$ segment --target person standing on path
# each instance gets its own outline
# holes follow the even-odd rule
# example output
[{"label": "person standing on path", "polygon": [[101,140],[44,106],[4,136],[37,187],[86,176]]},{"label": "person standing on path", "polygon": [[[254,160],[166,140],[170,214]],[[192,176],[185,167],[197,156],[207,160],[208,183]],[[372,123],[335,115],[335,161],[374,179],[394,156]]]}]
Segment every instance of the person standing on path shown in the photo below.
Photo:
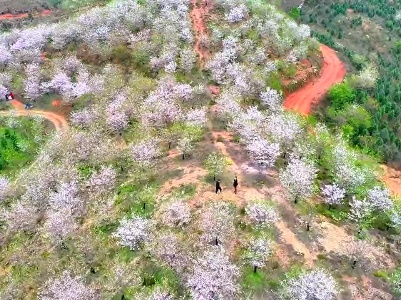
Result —
[{"label": "person standing on path", "polygon": [[237,194],[238,181],[237,176],[235,176],[233,181],[234,193]]},{"label": "person standing on path", "polygon": [[220,179],[217,179],[216,184],[216,194],[217,194],[219,190],[221,194],[222,193],[222,189],[220,185]]}]

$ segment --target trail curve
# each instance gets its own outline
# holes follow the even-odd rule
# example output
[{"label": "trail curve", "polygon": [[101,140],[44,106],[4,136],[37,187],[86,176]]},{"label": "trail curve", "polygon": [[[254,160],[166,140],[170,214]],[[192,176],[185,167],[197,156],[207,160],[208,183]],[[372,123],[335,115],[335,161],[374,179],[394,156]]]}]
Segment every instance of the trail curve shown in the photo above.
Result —
[{"label": "trail curve", "polygon": [[1,111],[0,116],[18,117],[21,116],[39,116],[50,121],[55,127],[56,131],[64,131],[68,130],[68,125],[67,121],[64,116],[51,112],[39,110],[25,110],[23,103],[17,100],[10,100],[9,102],[14,108],[14,110],[6,111]]},{"label": "trail curve", "polygon": [[[15,14],[8,13],[6,14],[1,14],[0,17],[0,21],[5,20],[12,20],[28,18],[29,17],[29,13],[25,13]],[[48,16],[53,12],[50,10],[43,10],[42,12],[34,14],[33,17],[42,16]]]},{"label": "trail curve", "polygon": [[289,110],[293,110],[302,115],[308,115],[312,112],[312,107],[321,100],[330,87],[337,83],[342,82],[345,77],[346,71],[345,67],[338,57],[335,51],[327,46],[322,44],[320,47],[323,57],[323,66],[319,77],[315,82],[311,82],[302,88],[287,96],[284,101],[283,106]]}]

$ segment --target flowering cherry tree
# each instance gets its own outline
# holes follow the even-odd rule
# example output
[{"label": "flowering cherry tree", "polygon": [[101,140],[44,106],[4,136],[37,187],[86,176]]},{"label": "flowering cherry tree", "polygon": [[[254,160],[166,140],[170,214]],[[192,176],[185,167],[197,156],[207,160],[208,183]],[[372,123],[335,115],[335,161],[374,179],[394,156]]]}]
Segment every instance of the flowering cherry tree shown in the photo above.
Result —
[{"label": "flowering cherry tree", "polygon": [[282,101],[282,97],[280,93],[275,90],[270,88],[271,87],[267,87],[265,92],[260,93],[260,98],[263,104],[268,107],[271,111],[276,112],[274,111],[279,111],[282,109],[281,105]]},{"label": "flowering cherry tree", "polygon": [[334,300],[339,293],[336,281],[329,273],[322,269],[317,269],[307,272],[303,272],[299,277],[293,278],[287,281],[284,293],[287,298],[293,300],[291,299],[329,300]]},{"label": "flowering cherry tree", "polygon": [[210,176],[213,176],[213,179],[216,180],[216,176],[219,176],[223,171],[227,163],[226,162],[225,158],[222,154],[215,152],[210,154],[209,154],[205,162],[205,166]]},{"label": "flowering cherry tree", "polygon": [[28,231],[33,230],[36,226],[39,219],[39,212],[37,208],[30,202],[20,200],[13,203],[9,209],[3,209],[3,211],[0,211],[0,219],[4,221],[7,225],[8,230],[11,232]]},{"label": "flowering cherry tree", "polygon": [[313,165],[306,161],[299,159],[291,159],[286,168],[280,172],[279,177],[282,184],[287,190],[292,199],[297,203],[298,199],[304,199],[309,197],[313,194],[314,190],[314,182],[316,178],[317,174],[317,169]]},{"label": "flowering cherry tree", "polygon": [[387,211],[392,210],[393,206],[393,201],[392,201],[388,190],[379,186],[375,186],[375,187],[367,191],[367,199],[371,204],[373,208],[382,211]]},{"label": "flowering cherry tree", "polygon": [[149,139],[151,140],[146,140],[138,144],[131,146],[131,153],[133,161],[137,163],[142,169],[147,169],[151,168],[155,165],[157,161],[156,160],[160,155],[161,154],[159,149],[157,145],[157,141],[153,139]]},{"label": "flowering cherry tree", "polygon": [[5,199],[8,195],[10,191],[11,187],[10,182],[8,178],[3,176],[0,176],[0,202]]},{"label": "flowering cherry tree", "polygon": [[186,204],[181,200],[177,200],[170,203],[166,205],[162,208],[162,220],[164,224],[173,227],[179,226],[183,226],[189,223],[191,219],[191,214],[189,206]]},{"label": "flowering cherry tree", "polygon": [[276,160],[280,155],[280,145],[277,143],[271,143],[266,140],[261,138],[257,138],[252,140],[247,146],[247,150],[253,160],[259,164],[265,167],[270,167],[274,166]]},{"label": "flowering cherry tree", "polygon": [[40,86],[41,76],[40,72],[40,68],[38,64],[29,64],[25,69],[27,77],[24,83],[24,87],[25,95],[27,98],[35,101],[36,100],[42,95],[42,92]]},{"label": "flowering cherry tree", "polygon": [[262,227],[269,226],[278,221],[279,217],[277,213],[274,209],[274,208],[269,205],[264,201],[255,201],[248,204],[245,208],[245,210],[246,214],[252,223],[253,224],[258,227]]},{"label": "flowering cherry tree", "polygon": [[345,190],[334,183],[335,184],[329,185],[331,184],[325,185],[323,186],[322,190],[322,194],[324,197],[325,202],[331,207],[333,205],[341,205],[345,197]]},{"label": "flowering cherry tree", "polygon": [[59,210],[53,211],[55,210],[48,210],[47,217],[44,227],[46,233],[50,238],[52,240],[57,243],[62,241],[66,238],[78,228],[78,224],[76,223],[72,214],[71,209],[67,208],[64,208]]},{"label": "flowering cherry tree", "polygon": [[194,264],[192,271],[188,277],[186,284],[190,291],[191,297],[195,299],[211,300],[216,299],[234,299],[239,290],[237,280],[239,276],[239,269],[229,261],[229,259],[222,248],[218,247],[213,247],[205,251],[202,256],[198,258]]},{"label": "flowering cherry tree", "polygon": [[177,147],[181,154],[184,161],[185,157],[191,154],[194,148],[193,142],[191,138],[189,136],[185,136],[181,138],[180,138],[177,143]]},{"label": "flowering cherry tree", "polygon": [[81,277],[75,277],[71,276],[70,272],[64,271],[59,278],[53,279],[48,280],[45,284],[41,289],[39,293],[39,300],[60,300],[71,299],[78,300],[97,299],[95,291],[87,286],[86,286]]},{"label": "flowering cherry tree", "polygon": [[151,253],[155,255],[159,259],[180,274],[182,274],[184,270],[189,264],[189,254],[180,242],[177,234],[170,232],[163,232],[156,237],[151,245],[150,249]]},{"label": "flowering cherry tree", "polygon": [[233,7],[225,17],[228,22],[231,23],[236,23],[241,21],[246,18],[248,12],[247,8],[245,4],[240,4],[239,6]]},{"label": "flowering cherry tree", "polygon": [[200,221],[200,227],[203,233],[201,238],[207,243],[213,242],[215,245],[219,245],[221,243],[226,244],[230,239],[235,231],[234,222],[234,213],[230,205],[224,202],[216,202],[211,205],[202,213]]},{"label": "flowering cherry tree", "polygon": [[112,236],[119,240],[118,245],[125,246],[132,250],[138,250],[143,243],[149,240],[151,232],[151,227],[152,223],[151,220],[136,216],[131,219],[124,218],[120,221],[120,225],[117,230]]},{"label": "flowering cherry tree", "polygon": [[256,273],[258,268],[263,268],[266,264],[270,255],[272,254],[273,250],[273,243],[269,238],[259,237],[261,238],[252,239],[249,243],[247,250],[245,254],[245,259],[252,265],[254,269],[254,273]]},{"label": "flowering cherry tree", "polygon": [[113,189],[115,185],[116,181],[116,177],[117,175],[115,170],[111,167],[102,166],[99,172],[93,173],[89,180],[89,186],[95,191],[100,192],[100,193],[109,191]]}]

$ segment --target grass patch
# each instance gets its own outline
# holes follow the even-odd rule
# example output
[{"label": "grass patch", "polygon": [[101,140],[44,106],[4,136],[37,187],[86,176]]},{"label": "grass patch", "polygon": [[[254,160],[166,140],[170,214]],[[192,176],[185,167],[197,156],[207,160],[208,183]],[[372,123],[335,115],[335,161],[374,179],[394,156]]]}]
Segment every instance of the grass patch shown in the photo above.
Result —
[{"label": "grass patch", "polygon": [[329,209],[327,205],[325,204],[318,204],[316,207],[316,211],[320,214],[321,214],[337,222],[340,222],[347,219],[348,218],[348,214],[346,211],[335,208]]},{"label": "grass patch", "polygon": [[242,283],[245,289],[249,291],[255,292],[259,292],[264,290],[269,283],[270,282],[266,280],[266,276],[263,272],[259,271],[255,273],[254,272],[252,268],[246,268],[246,269],[243,275],[243,279]]},{"label": "grass patch", "polygon": [[190,183],[192,184],[182,185],[175,190],[175,195],[176,193],[178,197],[179,196],[186,198],[191,198],[195,195],[197,186],[196,184]]}]

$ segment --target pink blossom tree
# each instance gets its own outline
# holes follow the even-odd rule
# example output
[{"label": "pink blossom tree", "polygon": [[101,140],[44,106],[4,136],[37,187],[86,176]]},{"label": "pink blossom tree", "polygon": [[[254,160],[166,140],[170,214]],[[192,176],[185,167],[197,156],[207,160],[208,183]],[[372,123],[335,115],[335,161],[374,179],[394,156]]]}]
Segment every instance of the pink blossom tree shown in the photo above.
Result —
[{"label": "pink blossom tree", "polygon": [[328,204],[330,208],[334,205],[341,205],[345,197],[345,189],[341,188],[336,184],[335,183],[331,185],[330,184],[326,185],[323,186],[322,190],[322,194],[324,198],[324,201]]},{"label": "pink blossom tree", "polygon": [[201,238],[204,242],[209,243],[213,243],[216,245],[222,244],[224,245],[228,243],[233,235],[235,231],[234,222],[234,212],[231,206],[224,202],[217,202],[212,204],[204,210],[200,217],[200,229],[202,230],[202,234]]}]

